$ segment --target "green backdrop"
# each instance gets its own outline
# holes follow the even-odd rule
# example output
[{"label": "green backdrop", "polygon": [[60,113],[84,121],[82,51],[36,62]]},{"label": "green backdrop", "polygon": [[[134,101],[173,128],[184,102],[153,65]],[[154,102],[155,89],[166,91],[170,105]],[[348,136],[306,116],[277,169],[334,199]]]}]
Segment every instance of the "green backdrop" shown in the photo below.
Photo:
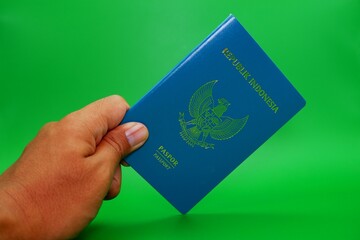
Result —
[{"label": "green backdrop", "polygon": [[124,170],[122,193],[117,199],[104,203],[95,221],[80,235],[80,239],[186,239],[360,239],[360,0],[299,0],[293,1],[243,0],[213,1],[207,0],[147,1],[81,0],[49,1],[1,0],[0,5],[0,173],[17,159],[25,145],[34,137],[41,126],[49,121],[58,120],[66,114],[102,97],[112,94],[121,94],[132,105],[138,100],[231,13],[235,15],[306,99],[308,104],[301,112],[250,157],[188,214],[182,216],[130,168]]}]

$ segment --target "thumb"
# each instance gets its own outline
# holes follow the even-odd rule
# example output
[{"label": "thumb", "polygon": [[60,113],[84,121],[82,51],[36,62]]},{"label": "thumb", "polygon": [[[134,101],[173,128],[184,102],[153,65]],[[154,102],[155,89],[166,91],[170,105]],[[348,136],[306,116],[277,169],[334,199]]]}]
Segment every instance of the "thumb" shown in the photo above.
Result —
[{"label": "thumb", "polygon": [[104,164],[109,163],[114,171],[119,164],[120,160],[133,151],[137,149],[144,144],[148,137],[148,131],[146,127],[141,123],[134,122],[130,122],[118,126],[107,133],[102,139],[98,145],[95,153],[92,157],[100,161]]},{"label": "thumb", "polygon": [[108,186],[103,190],[107,192],[105,199],[111,199],[116,197],[119,193],[121,185],[121,175],[120,160],[133,151],[137,149],[144,144],[148,137],[148,130],[142,123],[131,122],[118,126],[110,131],[104,136],[100,142],[97,147],[94,155],[92,156],[98,164],[102,165],[105,169],[105,184]]}]

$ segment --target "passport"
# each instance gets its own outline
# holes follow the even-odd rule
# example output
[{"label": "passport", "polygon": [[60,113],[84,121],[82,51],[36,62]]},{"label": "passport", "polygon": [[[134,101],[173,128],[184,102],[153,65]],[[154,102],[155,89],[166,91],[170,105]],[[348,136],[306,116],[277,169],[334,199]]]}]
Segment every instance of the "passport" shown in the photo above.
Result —
[{"label": "passport", "polygon": [[233,15],[231,15],[222,23],[140,100],[128,111],[122,123],[134,121],[144,123],[149,131],[149,138],[141,148],[125,158],[126,162],[150,184],[179,211],[184,215],[192,208],[240,164],[301,109],[305,106],[305,100],[298,92]]}]

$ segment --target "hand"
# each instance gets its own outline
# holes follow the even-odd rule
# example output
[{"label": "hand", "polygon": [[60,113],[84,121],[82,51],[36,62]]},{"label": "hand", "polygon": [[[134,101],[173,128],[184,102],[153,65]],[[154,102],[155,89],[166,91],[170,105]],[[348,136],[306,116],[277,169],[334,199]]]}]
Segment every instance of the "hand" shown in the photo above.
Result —
[{"label": "hand", "polygon": [[120,190],[121,176],[120,160],[126,155],[140,147],[147,140],[148,132],[145,126],[139,123],[127,123],[119,126],[129,106],[120,96],[111,96],[95,102],[78,111],[71,113],[58,122],[54,122],[46,124],[31,143],[27,146],[19,159],[7,170],[0,177],[0,239],[66,239],[74,237],[94,219],[104,199],[111,199],[117,196]]}]

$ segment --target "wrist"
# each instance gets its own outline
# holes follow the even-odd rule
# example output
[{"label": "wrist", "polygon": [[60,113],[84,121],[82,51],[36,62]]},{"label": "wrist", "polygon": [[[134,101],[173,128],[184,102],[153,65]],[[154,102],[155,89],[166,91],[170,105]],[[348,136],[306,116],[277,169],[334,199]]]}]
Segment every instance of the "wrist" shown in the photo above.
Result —
[{"label": "wrist", "polygon": [[7,192],[8,191],[0,187],[0,239],[21,239],[21,235],[25,235],[25,233],[22,226],[17,226],[20,225],[22,221],[21,220],[22,211],[12,198]]},{"label": "wrist", "polygon": [[30,223],[30,222],[34,223],[39,221],[39,217],[33,214],[35,209],[32,208],[30,203],[26,197],[22,192],[23,189],[19,188],[17,184],[8,184],[4,183],[3,179],[0,179],[0,239],[8,240],[17,239],[33,239],[40,236],[35,233],[35,229]]}]

